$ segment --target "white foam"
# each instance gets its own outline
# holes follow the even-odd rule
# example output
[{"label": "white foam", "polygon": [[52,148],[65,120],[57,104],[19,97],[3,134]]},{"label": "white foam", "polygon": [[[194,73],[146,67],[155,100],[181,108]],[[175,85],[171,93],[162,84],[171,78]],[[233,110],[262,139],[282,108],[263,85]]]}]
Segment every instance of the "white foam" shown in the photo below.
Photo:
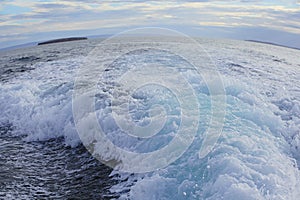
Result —
[{"label": "white foam", "polygon": [[[215,59],[222,74],[226,89],[228,106],[226,120],[223,134],[214,150],[204,159],[199,159],[196,155],[200,146],[192,146],[186,154],[178,161],[164,169],[150,174],[140,175],[135,184],[130,188],[129,199],[238,199],[288,199],[295,200],[300,196],[299,154],[300,140],[299,126],[300,118],[299,108],[300,92],[300,85],[296,84],[300,77],[296,66],[300,66],[299,60],[295,60],[299,55],[299,51],[292,50],[287,54],[288,49],[276,48],[270,50],[266,45],[246,44],[240,45],[240,42],[231,42],[226,41],[206,47],[213,53],[212,57]],[[271,61],[275,57],[284,57],[285,63],[276,63]],[[231,68],[227,66],[229,62],[241,64]]]},{"label": "white foam", "polygon": [[34,66],[36,69],[32,71],[26,72],[4,84],[0,88],[0,107],[1,111],[0,118],[1,123],[10,122],[14,128],[13,134],[27,135],[26,140],[31,141],[40,141],[47,140],[51,138],[64,137],[67,145],[75,146],[80,143],[80,141],[74,126],[72,114],[72,100],[73,78],[77,68],[82,58],[78,58],[76,59],[72,59],[55,61],[44,63],[38,63]]},{"label": "white foam", "polygon": [[219,143],[206,159],[200,159],[195,155],[199,149],[199,146],[193,145],[185,157],[174,163],[165,169],[155,172],[151,175],[140,178],[130,190],[130,199],[236,199],[295,199],[299,193],[299,173],[295,159],[284,153],[289,151],[289,144],[285,141],[283,136],[275,132],[284,130],[284,123],[280,122],[280,117],[264,107],[257,107],[250,103],[244,102],[244,99],[228,95],[228,108],[224,131]]},{"label": "white foam", "polygon": [[[207,157],[199,160],[198,153],[200,148],[202,131],[198,136],[197,140],[179,160],[165,168],[151,173],[137,175],[110,189],[115,192],[119,192],[128,187],[131,191],[120,198],[141,199],[288,199],[293,200],[299,198],[300,179],[298,167],[300,163],[300,87],[298,83],[300,79],[299,69],[299,51],[289,50],[281,48],[269,48],[264,45],[224,41],[211,41],[207,47],[223,76],[227,95],[227,112],[223,134],[219,140],[218,144]],[[58,137],[64,137],[68,145],[75,146],[81,142],[74,127],[72,112],[72,90],[75,71],[83,58],[76,58],[36,64],[34,70],[25,73],[0,86],[0,123],[11,122],[15,128],[13,133],[26,135],[28,141],[43,140]],[[109,113],[108,102],[100,101],[99,106],[104,109],[98,114],[105,130],[114,142],[132,151],[131,144],[135,145],[133,149],[147,150],[160,144],[149,142],[137,142],[122,136],[116,126]],[[198,81],[193,74],[187,74],[200,99],[206,108],[200,112],[209,113],[207,104],[209,99],[208,92]],[[173,130],[168,135],[159,137],[161,142],[168,142],[168,136],[174,135]],[[271,60],[274,56],[285,59],[287,63],[280,63]],[[171,129],[175,129],[178,124],[174,126],[167,126]],[[233,62],[240,65],[232,65]]]}]

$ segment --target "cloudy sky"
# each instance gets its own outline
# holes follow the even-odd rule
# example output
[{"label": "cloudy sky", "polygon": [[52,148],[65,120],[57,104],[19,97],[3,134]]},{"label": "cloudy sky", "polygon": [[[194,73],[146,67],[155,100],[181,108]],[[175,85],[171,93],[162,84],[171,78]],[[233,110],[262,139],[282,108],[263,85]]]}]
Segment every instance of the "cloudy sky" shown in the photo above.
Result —
[{"label": "cloudy sky", "polygon": [[241,39],[251,39],[272,42],[300,48],[300,0],[224,0],[218,1],[214,0],[170,1],[152,1],[130,0],[124,1],[114,0],[110,1],[90,0],[6,0],[0,0],[0,49],[11,46],[29,42],[35,42],[62,37],[113,34],[133,28],[150,26],[170,28],[194,36]]}]

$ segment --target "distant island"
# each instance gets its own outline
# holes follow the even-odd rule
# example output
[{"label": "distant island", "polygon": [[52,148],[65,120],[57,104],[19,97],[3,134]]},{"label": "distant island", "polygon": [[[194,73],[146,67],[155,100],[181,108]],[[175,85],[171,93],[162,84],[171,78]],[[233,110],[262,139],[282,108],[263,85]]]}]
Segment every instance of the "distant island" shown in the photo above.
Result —
[{"label": "distant island", "polygon": [[68,38],[63,38],[51,40],[43,42],[38,43],[38,45],[52,44],[55,43],[67,42],[72,41],[82,40],[86,40],[89,38],[85,37],[72,37]]},{"label": "distant island", "polygon": [[300,48],[288,46],[274,43],[270,42],[266,42],[257,40],[246,40],[244,41],[253,42],[265,44],[273,45],[283,47],[289,48],[293,49],[300,50]]}]

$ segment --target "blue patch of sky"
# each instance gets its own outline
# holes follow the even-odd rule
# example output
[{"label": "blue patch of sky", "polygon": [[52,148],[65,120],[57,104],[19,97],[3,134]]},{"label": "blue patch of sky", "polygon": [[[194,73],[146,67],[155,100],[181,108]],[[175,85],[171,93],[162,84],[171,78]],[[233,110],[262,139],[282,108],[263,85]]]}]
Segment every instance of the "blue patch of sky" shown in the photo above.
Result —
[{"label": "blue patch of sky", "polygon": [[32,9],[28,7],[24,7],[12,5],[5,5],[1,8],[0,13],[0,14],[5,15],[14,15],[23,14],[29,12],[33,11],[32,10]]}]

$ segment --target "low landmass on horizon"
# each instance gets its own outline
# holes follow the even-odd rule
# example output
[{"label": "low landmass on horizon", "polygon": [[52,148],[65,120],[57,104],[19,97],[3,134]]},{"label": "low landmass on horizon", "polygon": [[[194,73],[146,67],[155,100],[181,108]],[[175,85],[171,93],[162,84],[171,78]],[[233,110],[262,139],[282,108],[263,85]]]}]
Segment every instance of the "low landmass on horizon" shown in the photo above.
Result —
[{"label": "low landmass on horizon", "polygon": [[265,44],[278,46],[283,47],[289,48],[293,49],[300,50],[300,48],[290,46],[278,44],[277,43],[269,42],[262,41],[256,40],[246,40],[244,41],[252,42],[261,43]]},{"label": "low landmass on horizon", "polygon": [[58,39],[50,40],[43,42],[39,42],[38,45],[42,45],[56,43],[66,42],[73,41],[82,40],[86,40],[89,38],[85,37],[70,37],[68,38],[62,38]]}]

